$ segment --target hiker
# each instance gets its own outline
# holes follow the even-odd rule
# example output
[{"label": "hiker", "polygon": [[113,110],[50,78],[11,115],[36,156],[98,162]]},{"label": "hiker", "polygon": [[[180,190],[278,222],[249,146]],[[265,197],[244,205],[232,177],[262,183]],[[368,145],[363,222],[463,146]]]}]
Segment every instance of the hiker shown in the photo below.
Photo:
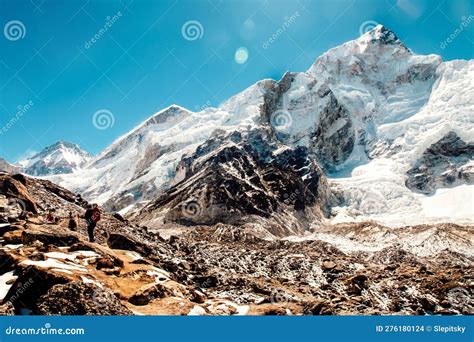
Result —
[{"label": "hiker", "polygon": [[93,204],[88,206],[86,212],[84,216],[88,224],[87,231],[88,231],[89,239],[90,242],[94,242],[94,230],[98,221],[99,221],[101,217],[100,214],[100,209],[99,209],[97,204]]},{"label": "hiker", "polygon": [[69,217],[68,228],[72,230],[72,231],[76,231],[78,226],[76,217],[74,216],[72,212],[69,212]]},{"label": "hiker", "polygon": [[54,211],[56,210],[53,209],[49,209],[46,217],[46,223],[53,224],[51,223],[55,223]]}]

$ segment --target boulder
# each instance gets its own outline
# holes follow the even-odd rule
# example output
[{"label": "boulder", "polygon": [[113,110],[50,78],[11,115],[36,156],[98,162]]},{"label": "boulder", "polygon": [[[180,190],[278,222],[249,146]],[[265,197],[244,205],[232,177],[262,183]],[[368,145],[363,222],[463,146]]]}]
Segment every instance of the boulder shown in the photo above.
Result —
[{"label": "boulder", "polygon": [[65,284],[55,285],[44,295],[38,299],[38,304],[37,313],[41,315],[131,315],[131,313],[110,290],[101,288],[93,284],[88,284],[73,282]]},{"label": "boulder", "polygon": [[138,291],[129,298],[129,303],[140,306],[146,305],[155,299],[159,298],[163,298],[167,296],[173,296],[173,292],[170,289],[160,284],[151,283],[153,284],[148,284],[139,289]]},{"label": "boulder", "polygon": [[11,201],[18,203],[24,211],[28,211],[37,214],[38,212],[38,206],[35,200],[32,198],[27,189],[21,182],[15,179],[8,175],[0,175],[0,193],[6,196],[11,199]]},{"label": "boulder", "polygon": [[70,246],[77,243],[80,239],[80,235],[64,228],[58,225],[45,225],[41,226],[28,224],[27,229],[22,232],[22,239],[24,244],[28,244],[37,240],[41,242],[46,245],[66,246]]},{"label": "boulder", "polygon": [[0,316],[11,316],[15,315],[15,310],[11,302],[6,302],[5,304],[1,305],[0,306]]},{"label": "boulder", "polygon": [[148,256],[152,252],[152,248],[144,243],[137,240],[129,236],[123,234],[117,233],[111,233],[107,239],[107,243],[110,248],[134,251],[144,256]]}]

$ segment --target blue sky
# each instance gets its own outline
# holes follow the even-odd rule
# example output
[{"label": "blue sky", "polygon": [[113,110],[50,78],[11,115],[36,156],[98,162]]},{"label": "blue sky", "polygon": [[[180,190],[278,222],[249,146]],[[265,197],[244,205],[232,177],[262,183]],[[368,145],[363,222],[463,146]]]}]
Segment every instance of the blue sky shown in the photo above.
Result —
[{"label": "blue sky", "polygon": [[[0,0],[0,146],[0,155],[13,163],[61,139],[77,143],[94,155],[154,113],[174,102],[195,111],[204,106],[216,106],[229,97],[263,78],[279,79],[285,71],[304,71],[325,51],[346,41],[357,38],[360,32],[376,22],[383,24],[395,32],[416,54],[441,54],[444,60],[474,58],[474,20],[470,20],[450,43],[447,38],[474,14],[474,2],[470,0],[330,0],[324,1],[310,0],[244,0],[67,0]],[[93,123],[94,112],[106,110],[113,115],[113,126],[98,130]],[[286,30],[268,45],[268,40],[286,22]],[[234,55],[239,48],[248,52],[248,60],[241,52],[238,64]],[[183,25],[192,25],[183,36]]]}]

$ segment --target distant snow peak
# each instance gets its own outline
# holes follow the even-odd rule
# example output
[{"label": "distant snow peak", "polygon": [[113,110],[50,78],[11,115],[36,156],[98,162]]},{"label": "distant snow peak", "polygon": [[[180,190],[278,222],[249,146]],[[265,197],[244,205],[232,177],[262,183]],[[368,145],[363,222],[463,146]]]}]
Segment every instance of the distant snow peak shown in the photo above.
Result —
[{"label": "distant snow peak", "polygon": [[21,171],[27,174],[35,176],[44,176],[49,175],[71,173],[78,170],[83,167],[86,163],[92,159],[92,155],[82,149],[79,145],[61,140],[45,148],[40,152],[29,158],[20,162]]}]

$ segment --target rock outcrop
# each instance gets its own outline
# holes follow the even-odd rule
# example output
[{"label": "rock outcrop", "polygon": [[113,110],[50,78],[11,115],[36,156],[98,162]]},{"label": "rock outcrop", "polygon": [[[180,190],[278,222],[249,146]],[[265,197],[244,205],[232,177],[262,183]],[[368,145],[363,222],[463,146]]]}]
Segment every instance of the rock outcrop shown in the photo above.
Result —
[{"label": "rock outcrop", "polygon": [[412,168],[407,172],[408,178],[406,182],[407,187],[415,191],[427,194],[431,194],[439,188],[451,187],[463,184],[474,184],[474,143],[466,143],[454,132],[450,132],[440,140],[428,148]]}]

